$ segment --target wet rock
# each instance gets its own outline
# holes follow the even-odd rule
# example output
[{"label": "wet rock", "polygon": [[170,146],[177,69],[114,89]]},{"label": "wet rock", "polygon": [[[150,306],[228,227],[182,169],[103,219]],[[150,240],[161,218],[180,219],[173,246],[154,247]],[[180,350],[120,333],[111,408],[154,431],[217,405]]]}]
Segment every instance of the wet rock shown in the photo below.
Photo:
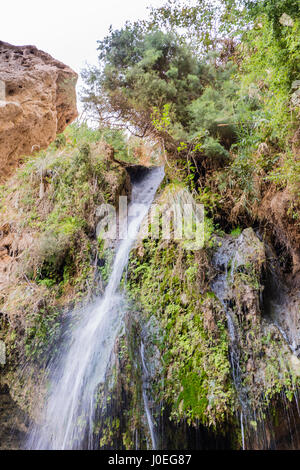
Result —
[{"label": "wet rock", "polygon": [[267,265],[264,294],[263,298],[264,302],[264,315],[268,318],[276,325],[282,338],[289,346],[291,352],[297,357],[300,352],[300,318],[299,314],[300,308],[300,291],[298,287],[290,284],[282,273],[280,266],[275,253],[271,246],[266,245],[267,257]]},{"label": "wet rock", "polygon": [[249,228],[244,230],[238,238],[234,238],[229,236],[224,239],[220,240],[221,246],[216,251],[213,258],[213,264],[219,273],[215,279],[212,285],[213,290],[224,305],[228,306],[234,310],[240,321],[244,320],[248,321],[260,315],[259,304],[261,286],[260,281],[262,274],[262,269],[266,261],[264,245],[257,237],[252,228]]},{"label": "wet rock", "polygon": [[[213,262],[218,274],[211,285],[226,313],[231,346],[231,359],[233,379],[237,394],[237,404],[243,416],[243,425],[247,448],[257,449],[276,448],[295,448],[295,429],[289,430],[289,423],[281,424],[279,437],[277,424],[270,420],[265,419],[266,406],[274,411],[283,408],[286,413],[291,413],[292,406],[286,397],[286,388],[292,373],[293,381],[299,374],[299,360],[296,356],[298,315],[299,310],[298,291],[289,291],[280,272],[272,263],[276,256],[268,245],[259,240],[251,228],[243,231],[238,238],[227,236],[219,241],[221,245],[214,254]],[[254,432],[251,423],[256,422]]]},{"label": "wet rock", "polygon": [[20,449],[27,432],[27,420],[26,416],[19,408],[10,396],[8,386],[0,386],[0,450],[15,450]]},{"label": "wet rock", "polygon": [[249,359],[247,363],[247,372],[249,372],[249,373],[254,371],[255,369],[254,361],[251,359]]},{"label": "wet rock", "polygon": [[205,299],[202,305],[203,319],[203,325],[206,330],[215,338],[219,336],[218,322],[221,318],[222,313],[224,316],[224,313],[220,307],[219,303],[214,299]]},{"label": "wet rock", "polygon": [[292,354],[290,358],[291,366],[296,376],[300,377],[300,360],[296,355]]}]

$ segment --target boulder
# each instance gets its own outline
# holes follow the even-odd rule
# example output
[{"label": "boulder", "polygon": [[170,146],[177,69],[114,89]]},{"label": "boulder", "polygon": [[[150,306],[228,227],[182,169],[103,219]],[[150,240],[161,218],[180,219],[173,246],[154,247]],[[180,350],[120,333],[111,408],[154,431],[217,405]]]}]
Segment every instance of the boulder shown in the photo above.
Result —
[{"label": "boulder", "polygon": [[77,116],[76,97],[76,84],[78,76],[71,68],[56,60],[49,55],[33,46],[14,46],[0,41],[0,183],[10,176],[24,155],[29,155],[48,146],[55,138],[57,134],[62,132]]}]

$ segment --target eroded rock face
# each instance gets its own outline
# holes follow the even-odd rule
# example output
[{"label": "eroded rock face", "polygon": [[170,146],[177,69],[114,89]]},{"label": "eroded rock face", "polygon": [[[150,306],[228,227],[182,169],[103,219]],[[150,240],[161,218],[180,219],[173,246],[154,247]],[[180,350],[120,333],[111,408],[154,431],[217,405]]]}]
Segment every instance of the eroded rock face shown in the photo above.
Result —
[{"label": "eroded rock face", "polygon": [[0,183],[10,176],[23,155],[27,155],[46,147],[54,140],[57,134],[62,132],[77,116],[75,85],[77,81],[77,74],[70,68],[33,46],[14,46],[0,41]]},{"label": "eroded rock face", "polygon": [[[284,392],[276,396],[276,387],[283,391],[290,380],[296,382],[300,370],[298,354],[299,350],[299,322],[297,312],[299,312],[299,291],[289,291],[282,278],[282,273],[273,266],[275,255],[267,245],[259,239],[252,228],[247,228],[236,238],[227,236],[219,240],[220,246],[214,254],[213,261],[217,275],[211,286],[226,311],[230,342],[230,355],[233,379],[240,408],[243,414],[243,425],[246,449],[297,448],[298,444],[297,429],[299,416],[294,418],[295,411],[297,412],[297,395],[293,403],[286,399]],[[273,415],[269,411],[261,416],[261,409],[272,410],[274,415],[289,417],[279,426],[273,419],[264,417]],[[288,422],[292,422],[289,428]]]},{"label": "eroded rock face", "polygon": [[21,448],[21,443],[25,438],[27,431],[27,418],[25,414],[18,406],[11,397],[7,386],[1,387],[0,383],[0,450],[17,450]]}]

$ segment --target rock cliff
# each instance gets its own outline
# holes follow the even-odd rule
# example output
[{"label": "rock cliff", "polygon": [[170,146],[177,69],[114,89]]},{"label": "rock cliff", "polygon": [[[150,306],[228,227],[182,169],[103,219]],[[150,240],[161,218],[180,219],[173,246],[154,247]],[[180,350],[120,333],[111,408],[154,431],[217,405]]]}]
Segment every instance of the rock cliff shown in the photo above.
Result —
[{"label": "rock cliff", "polygon": [[14,169],[24,156],[46,147],[54,140],[57,134],[62,132],[68,124],[72,122],[77,116],[75,85],[77,81],[77,74],[70,68],[33,46],[14,46],[0,41],[0,183],[12,174]]}]

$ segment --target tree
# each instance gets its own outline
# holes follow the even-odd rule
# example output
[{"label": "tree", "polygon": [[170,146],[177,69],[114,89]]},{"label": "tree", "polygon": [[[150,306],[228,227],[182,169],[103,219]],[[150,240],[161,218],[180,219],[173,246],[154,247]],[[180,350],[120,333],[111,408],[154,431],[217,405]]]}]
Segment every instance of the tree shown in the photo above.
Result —
[{"label": "tree", "polygon": [[143,136],[163,133],[167,130],[159,129],[155,122],[158,118],[158,114],[166,110],[167,104],[170,121],[176,125],[177,132],[182,135],[189,130],[190,113],[188,109],[190,102],[198,98],[202,93],[204,87],[211,79],[209,67],[197,59],[187,45],[181,43],[173,33],[164,33],[156,29],[146,34],[142,24],[127,25],[121,30],[112,31],[98,46],[100,63],[100,67],[84,71],[84,77],[87,84],[84,100],[99,116],[112,122],[120,122],[125,126],[131,125],[139,135]]},{"label": "tree", "polygon": [[171,155],[189,153],[191,149],[202,156],[207,151],[211,155],[215,152],[220,159],[228,156],[228,150],[235,139],[235,110],[232,103],[236,98],[236,86],[231,79],[233,63],[218,60],[218,55],[212,52],[204,58],[197,55],[185,41],[173,32],[164,32],[156,28],[150,30],[143,24],[131,24],[127,23],[124,28],[110,32],[104,40],[99,42],[99,67],[85,71],[86,86],[84,101],[100,122],[123,126],[139,137],[150,137],[161,142]]},{"label": "tree", "polygon": [[184,38],[190,42],[196,50],[204,55],[209,51],[214,50],[223,46],[224,40],[228,39],[229,35],[238,34],[247,24],[244,6],[244,1],[240,0],[167,0],[163,6],[158,8],[152,8],[151,13],[152,20],[149,27],[157,26],[168,31],[180,31]]}]

